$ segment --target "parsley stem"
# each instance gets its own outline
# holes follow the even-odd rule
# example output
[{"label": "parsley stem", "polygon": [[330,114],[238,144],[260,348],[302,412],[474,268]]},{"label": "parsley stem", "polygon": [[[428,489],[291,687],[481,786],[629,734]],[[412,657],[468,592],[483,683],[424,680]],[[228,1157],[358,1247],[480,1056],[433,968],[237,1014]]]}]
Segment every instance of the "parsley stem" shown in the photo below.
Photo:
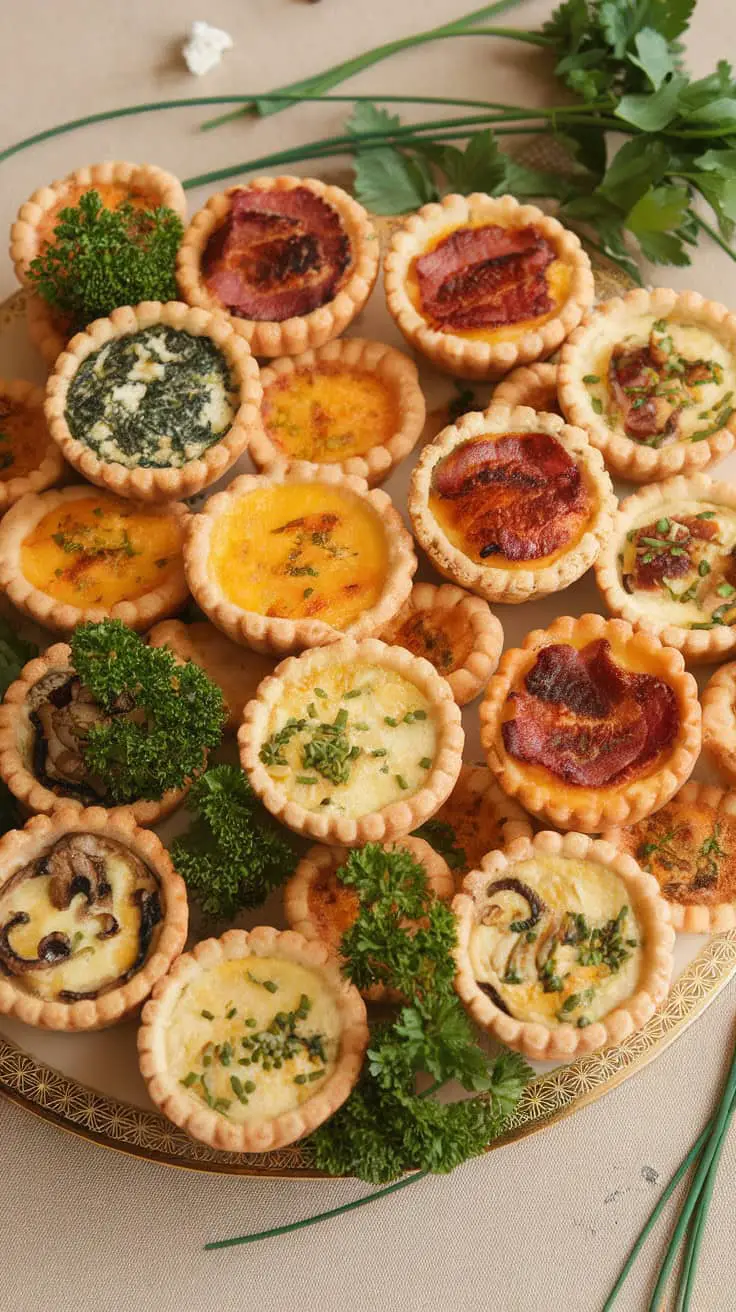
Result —
[{"label": "parsley stem", "polygon": [[732,260],[736,262],[736,253],[732,247],[723,239],[719,233],[698,214],[695,210],[691,209],[687,212],[696,223],[698,227],[708,235],[723,250],[727,253]]},{"label": "parsley stem", "polygon": [[401,1179],[377,1191],[337,1207],[285,1225],[222,1240],[210,1241],[203,1246],[208,1251],[246,1244],[273,1237],[277,1237],[343,1214],[400,1190],[426,1177],[429,1171],[420,1171]]}]

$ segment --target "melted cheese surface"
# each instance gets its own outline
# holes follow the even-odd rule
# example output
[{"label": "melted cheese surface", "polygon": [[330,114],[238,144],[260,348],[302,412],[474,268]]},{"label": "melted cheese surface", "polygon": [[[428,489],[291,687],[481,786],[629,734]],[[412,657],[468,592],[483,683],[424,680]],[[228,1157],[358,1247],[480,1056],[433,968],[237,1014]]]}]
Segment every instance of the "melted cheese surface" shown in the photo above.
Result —
[{"label": "melted cheese surface", "polygon": [[[687,573],[671,577],[666,574],[654,587],[636,587],[626,595],[628,604],[638,609],[651,622],[685,628],[710,623],[713,613],[722,614],[722,623],[736,622],[736,587],[730,580],[731,554],[736,547],[736,511],[727,507],[694,500],[663,501],[654,512],[642,513],[633,524],[634,531],[657,520],[659,524],[669,520],[670,528],[662,533],[655,531],[655,540],[668,541],[680,519],[709,515],[709,522],[718,526],[716,537],[709,539],[694,539],[688,551],[692,563]],[[618,569],[620,582],[635,570],[637,555],[637,542],[626,537],[620,547]]]},{"label": "melted cheese surface", "polygon": [[365,453],[371,448],[390,439],[399,426],[398,406],[392,389],[388,383],[376,374],[346,366],[321,364],[318,368],[300,369],[280,377],[266,389],[262,410],[265,427],[272,441],[292,458],[320,463],[339,461]]}]

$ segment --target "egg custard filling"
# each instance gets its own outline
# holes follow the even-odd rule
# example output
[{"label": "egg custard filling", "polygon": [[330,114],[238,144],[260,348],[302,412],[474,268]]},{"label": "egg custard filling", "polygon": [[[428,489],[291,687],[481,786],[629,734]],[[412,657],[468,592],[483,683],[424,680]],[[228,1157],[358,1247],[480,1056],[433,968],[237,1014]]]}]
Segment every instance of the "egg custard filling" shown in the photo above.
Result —
[{"label": "egg custard filling", "polygon": [[364,500],[344,490],[317,483],[287,483],[261,487],[238,499],[231,509],[219,516],[212,529],[209,563],[224,595],[240,609],[274,617],[298,619],[317,619],[337,629],[345,629],[378,602],[384,588],[388,567],[388,542],[380,517]]},{"label": "egg custard filling", "polygon": [[468,950],[474,978],[499,1009],[520,1020],[540,1023],[551,1029],[567,1023],[582,1028],[601,1018],[636,991],[642,964],[642,936],[624,881],[613,871],[591,861],[548,855],[519,862],[501,876],[489,880],[482,917],[472,930]]},{"label": "egg custard filling", "polygon": [[31,585],[60,602],[82,608],[98,605],[109,607],[123,601],[133,601],[167,583],[180,572],[183,531],[182,520],[163,509],[149,508],[90,489],[90,496],[64,502],[41,518],[23,540],[20,553],[22,573]]},{"label": "egg custard filling", "polygon": [[700,796],[688,801],[680,795],[658,812],[619,834],[617,842],[632,854],[644,870],[655,875],[665,899],[685,905],[712,905],[736,900],[736,815],[707,804]]},{"label": "egg custard filling", "polygon": [[279,377],[265,391],[262,412],[264,425],[272,442],[289,457],[318,463],[335,462],[362,455],[375,446],[387,442],[400,426],[399,408],[393,389],[378,374],[343,364],[322,362],[318,366],[300,368]]},{"label": "egg custard filling", "polygon": [[38,468],[50,443],[49,436],[42,408],[8,396],[0,395],[0,481],[4,482],[25,475]]},{"label": "egg custard filling", "polygon": [[336,999],[318,973],[301,964],[278,957],[256,956],[222,961],[204,969],[181,989],[169,1016],[165,1037],[167,1069],[189,1098],[239,1123],[270,1120],[294,1110],[313,1095],[333,1072],[339,1054],[341,1022]]},{"label": "egg custard filling", "polygon": [[72,183],[65,186],[63,194],[56,203],[44,213],[37,226],[39,253],[48,245],[53,243],[56,229],[62,210],[77,207],[83,195],[93,191],[97,193],[104,209],[115,210],[126,204],[130,204],[136,211],[155,210],[162,203],[157,196],[134,184],[115,181],[96,181],[88,184]]},{"label": "egg custard filling", "polygon": [[69,1003],[96,998],[124,984],[142,967],[151,950],[162,914],[159,879],[132,851],[118,842],[90,833],[65,835],[40,857],[22,868],[0,889],[0,975],[10,976],[17,987],[44,1000]]},{"label": "egg custard filling", "polygon": [[334,813],[355,818],[377,811],[400,799],[407,799],[423,788],[433,764],[437,743],[437,731],[430,700],[409,680],[393,669],[358,663],[332,664],[316,670],[308,667],[300,681],[285,684],[281,698],[271,710],[265,739],[258,755],[269,775],[296,802],[309,811],[329,810]]},{"label": "egg custard filling", "polygon": [[475,645],[475,636],[465,612],[458,606],[432,610],[413,610],[399,626],[393,624],[383,631],[384,640],[403,646],[414,655],[428,659],[439,673],[445,676],[463,667]]},{"label": "egg custard filling", "polygon": [[641,610],[648,620],[692,630],[707,630],[736,622],[736,510],[694,498],[690,500],[662,500],[653,519],[651,508],[640,516],[643,521],[629,529],[619,551],[618,564],[622,586],[631,605]]}]

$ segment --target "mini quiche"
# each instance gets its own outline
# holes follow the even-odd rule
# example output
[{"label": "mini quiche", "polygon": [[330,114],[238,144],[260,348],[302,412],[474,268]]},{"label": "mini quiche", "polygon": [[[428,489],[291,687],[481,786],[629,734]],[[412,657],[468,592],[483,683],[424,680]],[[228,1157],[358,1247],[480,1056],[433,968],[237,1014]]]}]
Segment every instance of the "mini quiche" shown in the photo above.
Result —
[{"label": "mini quiche", "polygon": [[732,662],[718,669],[706,685],[702,698],[703,720],[703,746],[722,776],[732,785],[736,785],[736,662]]},{"label": "mini quiche", "polygon": [[80,622],[117,618],[139,631],[181,608],[188,596],[181,552],[188,513],[184,504],[171,503],[161,508],[132,503],[85,484],[22,497],[0,522],[0,586],[17,608],[46,627],[69,632]]},{"label": "mini quiche", "polygon": [[159,839],[149,830],[137,828],[130,814],[95,807],[83,810],[60,808],[52,817],[36,816],[21,830],[10,830],[0,841],[0,1014],[10,1014],[31,1025],[57,1030],[84,1031],[106,1027],[126,1018],[139,1007],[185,946],[188,918],[186,891]]},{"label": "mini quiche", "polygon": [[559,356],[558,387],[562,411],[570,422],[585,429],[611,471],[633,482],[644,482],[701,469],[724,457],[733,448],[736,432],[736,317],[723,306],[694,293],[657,288],[650,291],[636,288],[622,298],[613,298],[600,304],[566,342]]},{"label": "mini quiche", "polygon": [[204,208],[195,215],[185,233],[178,255],[177,278],[183,298],[192,305],[228,313],[237,332],[244,336],[256,355],[270,357],[295,354],[321,346],[343,332],[367,302],[378,272],[379,240],[365,210],[342,189],[311,178],[261,177],[211,197]]},{"label": "mini quiche", "polygon": [[685,932],[721,932],[736,927],[736,794],[703,783],[690,781],[657,813],[629,828],[605,830],[602,837],[633,857],[644,870],[654,875],[669,906],[670,919],[675,929]]},{"label": "mini quiche", "polygon": [[44,395],[40,389],[23,380],[0,380],[0,514],[28,493],[40,492],[60,481],[65,467],[62,456],[50,438],[43,411]]},{"label": "mini quiche", "polygon": [[232,929],[218,939],[205,939],[177,961],[168,976],[159,983],[144,1010],[138,1040],[140,1068],[152,1100],[171,1121],[213,1148],[245,1153],[258,1153],[280,1148],[309,1134],[343,1104],[358,1079],[369,1036],[365,1005],[356,989],[342,978],[338,962],[323,943],[307,941],[301,934],[259,926],[248,933]]},{"label": "mini quiche", "polygon": [[416,537],[438,571],[491,601],[518,603],[559,591],[576,580],[592,565],[610,529],[615,502],[612,486],[599,453],[590,445],[584,432],[565,424],[561,418],[524,407],[492,406],[484,413],[470,413],[446,429],[424,449],[412,473],[407,505]]},{"label": "mini quiche", "polygon": [[107,161],[79,169],[65,177],[39,189],[22,205],[11,230],[10,254],[19,282],[26,283],[30,263],[42,253],[53,240],[55,227],[64,208],[77,206],[82,196],[92,190],[97,191],[105,208],[113,211],[126,202],[141,210],[166,206],[184,219],[186,215],[186,202],[182,185],[175,176],[155,166],[124,161]]},{"label": "mini quiche", "polygon": [[262,429],[254,435],[249,452],[259,469],[277,462],[300,460],[336,466],[344,473],[364,477],[371,486],[381,484],[414,447],[424,428],[426,408],[415,365],[406,355],[382,343],[352,338],[330,342],[320,349],[276,360],[260,374],[263,388]]},{"label": "mini quiche", "polygon": [[736,647],[736,490],[730,483],[713,481],[702,473],[676,477],[643,489],[621,502],[612,533],[595,564],[596,580],[611,612],[657,635],[666,645],[679,648],[689,662],[713,661],[734,653]]},{"label": "mini quiche", "polygon": [[479,866],[483,857],[490,851],[507,845],[519,837],[531,837],[533,832],[530,819],[518,804],[504,794],[486,765],[463,764],[452,792],[433,817],[416,831],[443,856],[452,870],[458,884],[470,870]]},{"label": "mini quiche", "polygon": [[560,828],[596,832],[603,825],[635,824],[664,805],[691,774],[701,746],[701,714],[694,677],[685,672],[682,655],[645,631],[635,631],[629,623],[589,614],[579,618],[561,617],[549,629],[530,632],[521,648],[507,651],[480,707],[481,739],[490,766],[505,793],[518,799],[527,811]]},{"label": "mini quiche", "polygon": [[667,994],[672,973],[674,934],[655,879],[609,843],[594,840],[583,834],[542,832],[533,839],[519,839],[504,851],[493,852],[467,877],[453,904],[458,926],[456,990],[474,1021],[508,1046],[534,1059],[567,1059],[622,1040],[646,1023]]},{"label": "mini quiche", "polygon": [[38,351],[46,365],[51,369],[75,331],[71,318],[62,312],[53,310],[43,298],[26,290],[23,294],[25,302],[26,322],[29,338]]},{"label": "mini quiche", "polygon": [[384,274],[388,308],[406,339],[438,368],[459,377],[484,379],[500,377],[516,365],[547,358],[580,322],[595,295],[591,265],[576,235],[532,205],[521,205],[509,195],[496,198],[477,193],[468,196],[450,195],[410,216],[393,236],[385,259]]},{"label": "mini quiche", "polygon": [[288,467],[274,467],[267,476],[240,476],[225,491],[210,498],[201,512],[190,523],[185,550],[186,579],[197,602],[213,623],[231,638],[258,651],[284,653],[333,641],[343,634],[359,638],[375,633],[396,614],[408,595],[417,563],[411,538],[386,493],[368,488],[364,479],[341,474],[338,469],[298,462]]},{"label": "mini quiche", "polygon": [[[71,647],[59,642],[25,665],[18,679],[7,689],[0,707],[0,777],[21,804],[31,812],[50,813],[63,804],[67,807],[108,806],[108,794],[104,782],[86,769],[83,752],[94,726],[127,719],[131,712],[123,697],[111,713],[103,710],[80,680],[71,663]],[[131,798],[124,804],[109,807],[109,813],[127,810],[139,825],[150,825],[158,822],[173,811],[184,799],[186,788],[166,792],[157,802]]]},{"label": "mini quiche", "polygon": [[260,686],[256,697],[248,704],[238,737],[241,763],[262,803],[287,826],[324,842],[354,846],[402,837],[432,816],[449,795],[459,773],[464,739],[460,714],[448,685],[427,661],[373,639],[357,642],[348,639],[284,660]]},{"label": "mini quiche", "polygon": [[207,621],[183,622],[179,620],[167,620],[155,626],[148,635],[148,642],[155,647],[167,647],[182,661],[190,660],[201,667],[212,681],[223,691],[227,715],[224,732],[235,732],[242,719],[243,707],[255,694],[260,681],[274,670],[274,660],[237,645]]},{"label": "mini quiche", "polygon": [[492,404],[504,404],[512,407],[527,406],[536,411],[562,415],[557,394],[557,366],[544,362],[516,368],[493,389]]},{"label": "mini quiche", "polygon": [[381,632],[381,637],[386,643],[403,646],[414,655],[427,659],[448,682],[458,705],[462,706],[473,700],[485,686],[498,664],[503,646],[503,629],[487,603],[460,588],[447,584],[438,586],[427,583],[416,583],[400,612]]},{"label": "mini quiche", "polygon": [[225,318],[177,303],[146,302],[134,308],[121,307],[74,337],[57,361],[47,386],[45,410],[51,433],[67,462],[91,482],[139,501],[164,501],[193,495],[221,477],[244,452],[258,424],[262,394],[258,368],[245,342],[233,331]]}]

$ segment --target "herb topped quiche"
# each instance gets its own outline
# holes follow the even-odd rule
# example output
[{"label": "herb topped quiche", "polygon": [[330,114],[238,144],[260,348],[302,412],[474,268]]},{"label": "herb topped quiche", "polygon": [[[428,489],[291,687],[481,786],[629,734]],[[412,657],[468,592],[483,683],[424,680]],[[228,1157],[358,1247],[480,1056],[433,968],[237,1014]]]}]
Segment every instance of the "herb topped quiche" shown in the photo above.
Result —
[{"label": "herb topped quiche", "polygon": [[611,612],[658,635],[665,644],[679,648],[690,662],[713,661],[736,651],[736,491],[730,483],[713,481],[702,473],[685,477],[676,477],[643,489],[621,502],[611,535],[595,565],[597,583]]},{"label": "herb topped quiche", "polygon": [[335,468],[297,462],[288,468],[274,467],[267,476],[243,476],[233,481],[225,491],[211,497],[190,525],[184,553],[188,584],[199,605],[222,632],[258,651],[282,653],[335,640],[341,633],[359,638],[376,632],[397,613],[409,592],[417,563],[410,536],[388,496],[380,490],[369,490],[363,479],[342,474]]},{"label": "herb topped quiche", "polygon": [[646,1022],[667,993],[672,971],[674,934],[655,879],[611,845],[581,834],[542,832],[532,840],[521,838],[503,851],[492,852],[467,877],[453,904],[458,929],[456,990],[473,1019],[502,1042],[536,1059],[565,1059],[623,1039]]},{"label": "herb topped quiche", "polygon": [[0,514],[27,493],[39,492],[60,481],[64,468],[62,456],[49,436],[43,409],[44,396],[42,390],[23,380],[0,380]]},{"label": "herb topped quiche", "polygon": [[346,1099],[358,1077],[369,1035],[364,1004],[356,989],[342,978],[337,960],[321,942],[309,942],[300,934],[261,927],[249,931],[230,930],[219,939],[205,939],[178,960],[144,1009],[138,1041],[140,1067],[152,1100],[170,1120],[212,1147],[237,1152],[266,1152],[298,1140],[331,1116]]},{"label": "herb topped quiche", "polygon": [[50,817],[36,816],[21,830],[10,830],[0,841],[0,1014],[11,1014],[29,1024],[51,1029],[76,1031],[103,1028],[123,1019],[138,1007],[184,947],[188,920],[186,891],[162,844],[152,832],[137,828],[129,814],[110,815],[102,809],[72,810],[62,807]]},{"label": "herb topped quiche", "polygon": [[517,603],[560,590],[579,578],[594,561],[610,529],[615,497],[601,458],[581,430],[571,427],[555,415],[536,412],[526,407],[491,406],[486,412],[467,414],[425,447],[411,475],[408,510],[417,538],[438,571],[491,601]]},{"label": "herb topped quiche", "polygon": [[591,265],[576,236],[533,205],[521,205],[509,195],[495,198],[478,193],[468,196],[450,195],[410,216],[393,236],[385,260],[385,283],[388,308],[406,339],[438,368],[464,378],[498,378],[516,365],[547,358],[579,323],[595,294]]},{"label": "herb topped quiche", "polygon": [[371,638],[360,643],[347,639],[283,661],[260,686],[256,697],[247,705],[239,736],[241,762],[264,806],[289,827],[327,842],[354,846],[401,837],[434,814],[450,792],[459,772],[464,738],[460,715],[448,685],[425,660]]},{"label": "herb topped quiche", "polygon": [[304,460],[338,467],[342,472],[364,477],[372,487],[384,481],[399,462],[411,451],[421,434],[425,420],[425,405],[414,363],[404,354],[382,343],[353,338],[333,341],[318,350],[276,360],[260,374],[263,387],[262,428],[254,434],[249,454],[260,469],[279,461]]},{"label": "herb topped quiche", "polygon": [[562,410],[570,422],[584,428],[602,452],[609,470],[637,483],[702,469],[725,456],[733,448],[736,432],[736,317],[721,304],[706,300],[698,293],[656,288],[651,291],[636,288],[622,298],[613,298],[600,304],[566,342],[559,357],[558,388]]},{"label": "herb topped quiche", "polygon": [[666,803],[691,774],[701,746],[701,714],[694,677],[685,671],[682,655],[649,633],[634,630],[629,623],[588,614],[577,619],[561,617],[548,629],[531,631],[521,648],[507,651],[480,707],[481,739],[490,766],[504,791],[517,799],[531,813],[559,827],[594,832],[606,825],[636,823]]},{"label": "herb topped quiche", "polygon": [[400,644],[413,654],[427,659],[448,682],[458,705],[463,706],[479,694],[497,666],[503,645],[503,629],[485,601],[449,584],[437,586],[427,583],[416,583],[403,607],[381,632],[381,638],[389,644]]},{"label": "herb topped quiche", "polygon": [[225,319],[174,302],[164,305],[149,303],[114,310],[108,319],[100,319],[74,338],[57,362],[47,385],[46,414],[52,434],[66,460],[85,478],[118,494],[144,501],[165,501],[194,494],[223,475],[243,453],[257,424],[262,393],[257,367],[246,344],[232,330]]},{"label": "herb topped quiche", "polygon": [[378,239],[365,210],[342,189],[311,178],[260,177],[213,196],[191,221],[178,252],[177,277],[183,298],[192,305],[229,313],[236,331],[247,339],[255,355],[270,357],[295,354],[322,345],[343,332],[368,299],[378,272]]},{"label": "herb topped quiche", "polygon": [[159,509],[121,499],[86,484],[22,497],[0,522],[0,585],[16,607],[48,628],[69,632],[82,621],[117,617],[135,629],[143,629],[181,607],[188,596],[183,566],[182,549],[187,512],[181,503],[171,503]]}]

